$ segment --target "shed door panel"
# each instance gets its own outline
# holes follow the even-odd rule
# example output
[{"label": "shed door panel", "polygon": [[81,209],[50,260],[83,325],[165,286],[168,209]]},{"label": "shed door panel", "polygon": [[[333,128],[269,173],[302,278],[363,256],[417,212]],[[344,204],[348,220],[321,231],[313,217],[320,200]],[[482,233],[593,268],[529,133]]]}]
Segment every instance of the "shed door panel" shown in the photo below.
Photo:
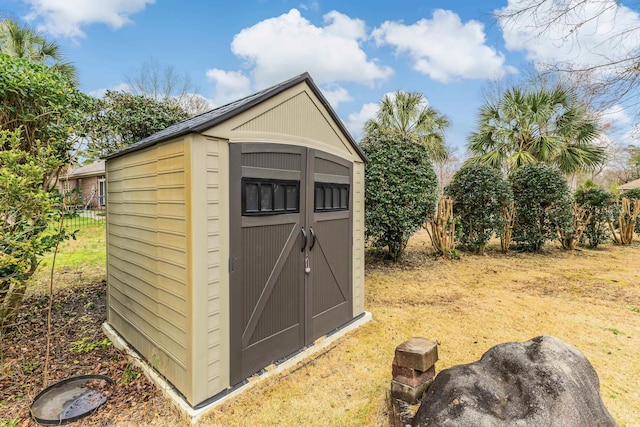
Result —
[{"label": "shed door panel", "polygon": [[[303,159],[304,149],[270,144],[233,144],[230,153],[231,181],[231,269],[231,377],[232,383],[238,382],[263,368],[273,361],[296,351],[304,345],[304,288],[300,286],[304,281],[304,272],[301,268],[303,261],[300,232],[302,226],[306,159]],[[294,195],[298,199],[292,203]]]},{"label": "shed door panel", "polygon": [[[321,336],[351,320],[351,239],[352,235],[351,208],[351,166],[349,162],[323,152],[302,147],[273,144],[232,144],[230,149],[231,257],[230,275],[231,331],[231,383],[235,384],[272,363],[297,351]],[[297,211],[291,212],[294,206],[288,194],[297,193]],[[321,207],[316,190],[324,192]],[[310,272],[305,273],[305,259],[310,267]]]},{"label": "shed door panel", "polygon": [[310,150],[309,159],[314,191],[309,191],[311,202],[307,212],[308,222],[315,236],[315,243],[309,251],[311,270],[309,281],[309,298],[307,302],[310,313],[310,323],[307,330],[308,338],[311,342],[352,319],[351,294],[352,213],[351,198],[351,164],[346,160],[315,150]]}]

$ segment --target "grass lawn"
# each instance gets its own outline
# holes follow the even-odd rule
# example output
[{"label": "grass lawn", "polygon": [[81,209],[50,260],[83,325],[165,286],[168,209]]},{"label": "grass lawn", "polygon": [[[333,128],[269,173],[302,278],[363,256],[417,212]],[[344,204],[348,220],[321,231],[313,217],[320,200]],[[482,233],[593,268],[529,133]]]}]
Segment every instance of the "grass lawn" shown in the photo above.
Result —
[{"label": "grass lawn", "polygon": [[555,336],[579,349],[595,367],[601,382],[601,393],[606,406],[621,426],[640,426],[640,362],[640,244],[624,247],[610,245],[598,250],[584,250],[568,253],[554,247],[542,255],[493,252],[487,256],[464,255],[459,261],[433,260],[425,233],[421,232],[411,239],[407,259],[399,266],[379,264],[369,265],[366,277],[366,309],[372,313],[374,320],[342,339],[329,351],[292,371],[269,380],[220,407],[201,424],[211,426],[274,425],[360,426],[369,425],[388,425],[385,398],[391,378],[391,364],[395,347],[412,336],[421,336],[439,342],[440,361],[436,365],[437,372],[454,365],[475,361],[492,346],[506,341],[525,341],[543,334]]},{"label": "grass lawn", "polygon": [[[71,222],[74,220],[65,223],[65,228],[70,232],[77,231],[75,240],[71,239],[62,242],[57,255],[54,276],[54,288],[70,286],[77,286],[88,283],[104,280],[106,276],[106,228],[105,221],[85,222]],[[49,286],[53,254],[49,253],[45,256],[31,280],[30,293],[46,293]]]},{"label": "grass lawn", "polygon": [[[603,401],[620,426],[640,426],[640,362],[640,243],[629,246],[607,245],[600,249],[566,252],[551,243],[543,254],[512,253],[505,255],[493,249],[485,256],[464,254],[460,260],[434,259],[425,232],[419,232],[410,242],[406,259],[399,266],[376,261],[367,265],[366,284],[366,309],[374,315],[372,321],[342,338],[320,355],[302,363],[290,371],[271,378],[217,408],[198,425],[205,426],[259,426],[282,425],[347,426],[388,425],[386,394],[391,380],[391,364],[395,347],[409,337],[420,336],[439,342],[440,361],[436,365],[437,372],[454,365],[475,361],[492,346],[509,341],[525,341],[543,334],[555,336],[579,349],[591,362],[599,375]],[[56,287],[73,286],[104,279],[104,225],[81,229],[77,241],[65,242],[57,262]],[[40,291],[48,276],[48,257],[34,281]],[[175,419],[155,418],[153,425],[175,425]],[[99,424],[100,411],[91,417]]]}]

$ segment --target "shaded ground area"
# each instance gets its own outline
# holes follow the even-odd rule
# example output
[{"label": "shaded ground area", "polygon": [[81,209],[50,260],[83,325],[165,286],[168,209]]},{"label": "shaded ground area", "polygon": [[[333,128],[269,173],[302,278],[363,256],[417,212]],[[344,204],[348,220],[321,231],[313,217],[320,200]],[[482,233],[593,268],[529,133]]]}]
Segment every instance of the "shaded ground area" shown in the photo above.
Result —
[{"label": "shaded ground area", "polygon": [[[176,415],[166,403],[158,390],[135,368],[129,365],[125,357],[117,350],[112,347],[102,332],[101,325],[106,320],[106,283],[100,282],[85,286],[62,289],[55,294],[52,315],[52,352],[49,377],[49,385],[75,375],[102,374],[111,377],[117,384],[113,394],[104,406],[91,416],[74,425],[117,425],[166,423],[173,419],[177,420]],[[20,426],[36,425],[29,417],[29,406],[33,399],[43,388],[43,370],[46,347],[46,326],[48,298],[44,296],[32,296],[25,302],[17,319],[0,344],[0,353],[3,359],[0,365],[0,421],[14,421]]]}]

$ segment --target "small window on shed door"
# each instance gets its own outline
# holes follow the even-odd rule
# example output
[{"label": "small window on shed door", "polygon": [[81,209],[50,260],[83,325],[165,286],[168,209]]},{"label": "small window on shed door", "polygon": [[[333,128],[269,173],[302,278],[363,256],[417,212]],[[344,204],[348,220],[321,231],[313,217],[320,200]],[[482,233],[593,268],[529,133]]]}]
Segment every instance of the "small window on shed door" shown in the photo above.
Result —
[{"label": "small window on shed door", "polygon": [[247,178],[242,178],[242,215],[246,216],[261,215],[270,215],[292,213],[299,213],[299,181]]},{"label": "small window on shed door", "polygon": [[316,212],[330,211],[349,210],[349,205],[348,201],[349,193],[349,184],[321,183],[316,182],[315,187],[314,208]]}]

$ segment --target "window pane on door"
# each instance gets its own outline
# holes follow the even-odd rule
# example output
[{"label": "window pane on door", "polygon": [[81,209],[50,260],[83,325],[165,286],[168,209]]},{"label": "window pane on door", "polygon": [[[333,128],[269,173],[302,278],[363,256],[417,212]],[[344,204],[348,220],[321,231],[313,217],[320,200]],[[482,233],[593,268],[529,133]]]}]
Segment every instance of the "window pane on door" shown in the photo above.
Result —
[{"label": "window pane on door", "polygon": [[316,211],[324,209],[324,190],[325,189],[320,186],[316,185],[315,192],[315,201],[314,205]]},{"label": "window pane on door", "polygon": [[272,202],[273,196],[273,187],[268,184],[260,184],[260,212],[268,212],[273,210],[273,206]]},{"label": "window pane on door", "polygon": [[285,211],[285,186],[280,184],[274,184],[273,187],[274,194],[273,201],[273,211]]},{"label": "window pane on door", "polygon": [[294,185],[286,185],[286,211],[292,211],[297,212],[299,204],[299,198],[298,187]]},{"label": "window pane on door", "polygon": [[244,209],[246,213],[251,212],[259,212],[259,185],[255,183],[245,183],[245,209]]},{"label": "window pane on door", "polygon": [[299,181],[293,181],[250,178],[242,178],[242,215],[269,215],[287,213],[295,213],[299,212]]},{"label": "window pane on door", "polygon": [[315,183],[315,193],[314,208],[316,212],[327,211],[348,210],[349,206],[348,198],[349,198],[349,184],[325,183]]}]

